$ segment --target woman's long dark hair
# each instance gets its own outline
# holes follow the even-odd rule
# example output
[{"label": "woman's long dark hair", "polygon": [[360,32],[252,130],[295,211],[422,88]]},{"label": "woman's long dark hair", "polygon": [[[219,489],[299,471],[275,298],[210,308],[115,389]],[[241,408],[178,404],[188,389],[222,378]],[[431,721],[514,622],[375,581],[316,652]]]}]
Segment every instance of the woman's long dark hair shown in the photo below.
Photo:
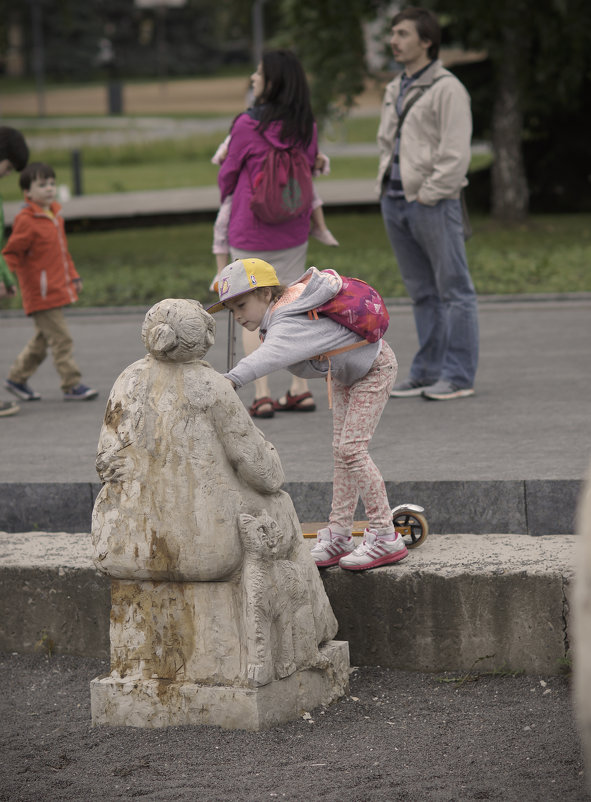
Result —
[{"label": "woman's long dark hair", "polygon": [[262,95],[256,102],[257,118],[260,120],[258,130],[263,132],[272,121],[282,121],[280,136],[282,141],[292,141],[306,148],[312,139],[314,127],[314,119],[311,106],[309,89],[306,77],[300,62],[292,52],[287,50],[275,50],[264,53],[262,57],[262,67],[265,83]]}]

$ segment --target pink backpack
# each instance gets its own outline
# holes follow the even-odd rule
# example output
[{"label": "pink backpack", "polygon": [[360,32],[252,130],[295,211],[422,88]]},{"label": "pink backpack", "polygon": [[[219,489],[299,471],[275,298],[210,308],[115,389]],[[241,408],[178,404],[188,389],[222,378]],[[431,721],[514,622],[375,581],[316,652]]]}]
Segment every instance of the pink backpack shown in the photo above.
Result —
[{"label": "pink backpack", "polygon": [[311,168],[303,150],[295,147],[283,150],[272,148],[267,155],[261,172],[256,175],[253,187],[253,195],[250,202],[250,208],[261,221],[268,224],[278,224],[297,217],[311,209],[313,198],[313,190]]},{"label": "pink backpack", "polygon": [[[363,337],[369,343],[377,342],[385,333],[389,324],[389,314],[381,295],[371,286],[360,279],[340,276],[342,283],[341,288],[334,297],[322,305],[308,312],[309,318],[317,318],[319,313],[327,316]],[[321,272],[338,276],[335,271],[329,269]]]},{"label": "pink backpack", "polygon": [[340,276],[333,270],[329,269],[321,272],[331,274],[342,281],[341,288],[331,300],[308,312],[309,319],[317,319],[319,314],[324,314],[364,338],[359,342],[317,355],[315,359],[326,359],[328,363],[327,384],[329,409],[332,409],[331,363],[330,358],[343,353],[378,341],[387,330],[389,323],[389,314],[381,295],[372,287],[361,279]]}]

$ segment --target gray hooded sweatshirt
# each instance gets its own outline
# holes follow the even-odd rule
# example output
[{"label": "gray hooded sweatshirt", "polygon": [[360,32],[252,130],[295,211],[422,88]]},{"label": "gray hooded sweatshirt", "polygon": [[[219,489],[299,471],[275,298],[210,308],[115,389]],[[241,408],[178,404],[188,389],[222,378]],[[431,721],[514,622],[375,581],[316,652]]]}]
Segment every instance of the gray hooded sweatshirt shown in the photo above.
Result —
[{"label": "gray hooded sweatshirt", "polygon": [[[263,340],[259,348],[241,360],[225,377],[231,380],[237,388],[279,369],[287,369],[293,374],[304,379],[325,378],[328,373],[328,361],[313,358],[329,351],[360,342],[363,338],[325,315],[319,314],[318,319],[310,319],[307,313],[330,300],[338,292],[339,283],[330,274],[322,273],[312,266],[295,284],[309,277],[308,283],[300,296],[292,302],[275,308],[271,304],[261,323],[260,330]],[[382,340],[330,357],[332,378],[348,386],[365,376],[381,350]]]}]

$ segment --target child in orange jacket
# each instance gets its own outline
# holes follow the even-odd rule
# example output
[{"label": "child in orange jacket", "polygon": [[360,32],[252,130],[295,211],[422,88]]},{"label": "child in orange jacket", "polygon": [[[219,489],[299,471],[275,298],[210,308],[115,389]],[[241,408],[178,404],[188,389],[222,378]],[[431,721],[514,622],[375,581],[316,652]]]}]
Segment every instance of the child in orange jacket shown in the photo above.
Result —
[{"label": "child in orange jacket", "polygon": [[5,383],[6,388],[19,398],[26,401],[40,400],[41,396],[30,388],[27,381],[45,359],[48,347],[51,348],[55,366],[60,376],[64,400],[89,400],[97,397],[99,392],[80,383],[81,375],[72,355],[73,342],[64,317],[63,307],[76,301],[82,285],[67,246],[64,223],[56,197],[55,172],[50,166],[39,162],[32,162],[21,173],[19,183],[27,203],[15,218],[12,233],[2,253],[11,271],[17,274],[25,313],[33,318],[36,330],[35,334],[14,362]]}]

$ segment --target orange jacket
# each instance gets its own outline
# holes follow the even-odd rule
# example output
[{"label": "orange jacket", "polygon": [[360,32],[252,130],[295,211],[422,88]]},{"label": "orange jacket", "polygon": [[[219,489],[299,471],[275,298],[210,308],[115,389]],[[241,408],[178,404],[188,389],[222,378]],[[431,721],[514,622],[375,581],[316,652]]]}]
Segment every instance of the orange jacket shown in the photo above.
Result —
[{"label": "orange jacket", "polygon": [[76,301],[79,297],[72,280],[80,279],[67,246],[64,222],[60,212],[61,206],[55,202],[50,206],[54,218],[49,217],[36,203],[28,202],[15,218],[12,232],[2,253],[11,271],[16,273],[22,296],[24,310],[27,315],[40,311],[62,307]]}]

